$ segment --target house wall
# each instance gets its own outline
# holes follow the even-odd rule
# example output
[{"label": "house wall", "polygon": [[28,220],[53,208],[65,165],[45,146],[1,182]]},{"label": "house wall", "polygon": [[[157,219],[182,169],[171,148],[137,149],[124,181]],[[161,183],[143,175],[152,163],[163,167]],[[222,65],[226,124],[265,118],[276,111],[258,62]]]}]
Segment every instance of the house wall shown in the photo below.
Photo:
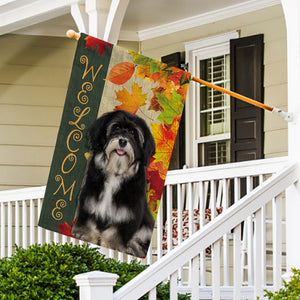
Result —
[{"label": "house wall", "polygon": [[[271,7],[228,19],[201,26],[175,33],[148,40],[141,43],[141,50],[143,54],[159,60],[162,56],[176,52],[184,52],[184,43],[187,42],[217,35],[235,30],[239,31],[241,37],[249,36],[263,33],[265,46],[264,57],[264,73],[265,103],[269,105],[277,107],[287,111],[287,68],[286,45],[286,32],[284,16],[281,5]],[[268,112],[265,112],[264,133],[265,131],[265,143],[264,148],[265,158],[275,157],[287,155],[287,124],[283,119]]]}]

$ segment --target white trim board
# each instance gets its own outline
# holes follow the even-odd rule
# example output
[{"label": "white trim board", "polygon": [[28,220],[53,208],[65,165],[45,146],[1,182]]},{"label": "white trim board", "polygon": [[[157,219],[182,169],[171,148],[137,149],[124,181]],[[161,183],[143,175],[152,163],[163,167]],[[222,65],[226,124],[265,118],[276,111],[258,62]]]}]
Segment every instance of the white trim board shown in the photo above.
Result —
[{"label": "white trim board", "polygon": [[[158,26],[144,30],[138,31],[138,40],[141,41],[146,40],[157,37],[176,32],[203,25],[218,21],[232,17],[251,12],[276,5],[281,4],[281,0],[251,0],[240,4],[229,6],[225,8],[212,11],[198,15],[188,18],[183,19],[173,22]],[[120,39],[122,36],[120,34]]]}]

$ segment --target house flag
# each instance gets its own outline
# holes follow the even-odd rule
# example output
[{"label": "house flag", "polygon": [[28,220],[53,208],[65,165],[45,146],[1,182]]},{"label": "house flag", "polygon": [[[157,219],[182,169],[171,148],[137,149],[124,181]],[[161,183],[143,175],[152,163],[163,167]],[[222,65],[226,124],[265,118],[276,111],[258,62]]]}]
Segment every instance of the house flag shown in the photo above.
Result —
[{"label": "house flag", "polygon": [[60,233],[139,257],[145,257],[148,249],[177,132],[183,110],[188,87],[191,77],[190,73],[82,33],[78,41],[64,108],[55,148],[39,222],[39,226]]}]

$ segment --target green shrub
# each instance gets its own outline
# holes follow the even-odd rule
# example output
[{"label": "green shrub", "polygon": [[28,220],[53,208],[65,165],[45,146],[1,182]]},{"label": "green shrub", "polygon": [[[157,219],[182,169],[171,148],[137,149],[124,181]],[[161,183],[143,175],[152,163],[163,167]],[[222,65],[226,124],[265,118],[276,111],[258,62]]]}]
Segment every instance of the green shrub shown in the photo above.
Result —
[{"label": "green shrub", "polygon": [[292,300],[300,300],[300,270],[294,269],[292,269],[293,275],[291,279],[288,283],[284,280],[284,287],[282,288],[278,291],[274,292],[266,291],[266,294],[263,296],[267,296],[269,300],[279,300],[283,299]]},{"label": "green shrub", "polygon": [[[92,248],[87,245],[80,246],[69,244],[60,245],[54,244],[34,245],[26,249],[16,247],[16,253],[10,257],[0,259],[0,299],[11,300],[17,299],[44,300],[52,299],[57,300],[72,299],[70,300],[78,299],[79,291],[73,277],[78,274],[96,270],[118,274],[119,278],[116,285],[115,291],[148,267],[134,261],[130,263],[121,263],[111,259],[106,259],[96,248]],[[168,285],[160,284],[157,289],[158,299],[169,299],[168,289]],[[180,300],[189,299],[188,295],[179,295]],[[147,299],[145,295],[142,299]]]}]

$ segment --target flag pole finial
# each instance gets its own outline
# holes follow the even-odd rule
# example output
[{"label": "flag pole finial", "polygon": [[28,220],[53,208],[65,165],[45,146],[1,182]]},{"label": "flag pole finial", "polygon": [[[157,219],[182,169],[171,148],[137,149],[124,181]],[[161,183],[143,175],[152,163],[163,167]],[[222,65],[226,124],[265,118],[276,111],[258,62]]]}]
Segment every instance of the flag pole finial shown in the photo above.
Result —
[{"label": "flag pole finial", "polygon": [[68,38],[76,38],[74,39],[79,40],[80,36],[80,33],[79,32],[75,32],[75,31],[71,29],[67,31],[66,34]]}]

